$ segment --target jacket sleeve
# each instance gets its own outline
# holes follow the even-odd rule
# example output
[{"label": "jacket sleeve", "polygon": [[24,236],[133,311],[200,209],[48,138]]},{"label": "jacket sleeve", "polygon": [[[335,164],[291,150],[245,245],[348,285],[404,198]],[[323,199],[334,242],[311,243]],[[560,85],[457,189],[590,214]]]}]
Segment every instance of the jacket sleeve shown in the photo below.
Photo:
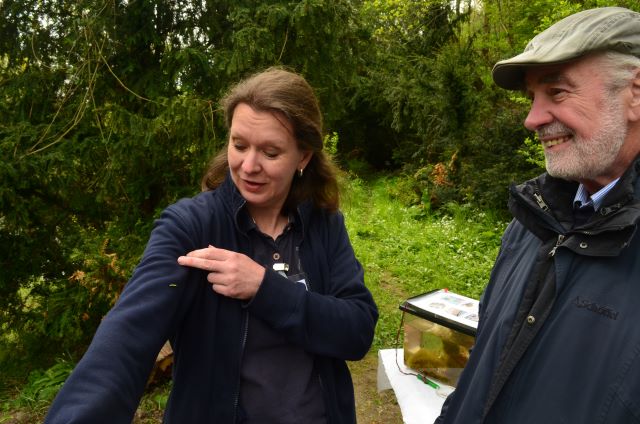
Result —
[{"label": "jacket sleeve", "polygon": [[342,214],[337,213],[324,216],[324,221],[312,223],[300,249],[300,255],[310,288],[308,292],[301,284],[293,284],[275,272],[268,270],[257,294],[249,305],[250,311],[283,333],[291,343],[301,346],[307,351],[314,354],[346,360],[359,360],[367,353],[371,345],[378,316],[377,308],[372,296],[364,283],[364,271],[356,258],[349,239]]},{"label": "jacket sleeve", "polygon": [[103,319],[88,349],[56,397],[48,412],[45,422],[50,424],[93,423],[131,423],[157,355],[162,345],[171,335],[193,292],[187,279],[188,271],[177,263],[177,257],[192,249],[194,243],[183,221],[174,209],[168,208],[156,222],[142,259],[115,305]]}]

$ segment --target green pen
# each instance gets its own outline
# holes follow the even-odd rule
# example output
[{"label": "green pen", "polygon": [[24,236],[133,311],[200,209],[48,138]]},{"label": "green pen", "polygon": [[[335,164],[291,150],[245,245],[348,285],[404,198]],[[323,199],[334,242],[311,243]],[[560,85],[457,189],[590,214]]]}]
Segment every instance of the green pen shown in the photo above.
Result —
[{"label": "green pen", "polygon": [[418,373],[417,378],[420,380],[436,390],[440,388],[440,386],[436,383],[425,376]]}]

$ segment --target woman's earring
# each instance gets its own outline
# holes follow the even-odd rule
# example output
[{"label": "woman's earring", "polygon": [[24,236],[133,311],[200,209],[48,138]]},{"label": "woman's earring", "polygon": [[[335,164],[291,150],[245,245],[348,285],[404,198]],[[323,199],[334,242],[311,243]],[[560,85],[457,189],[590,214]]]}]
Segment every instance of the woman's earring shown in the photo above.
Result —
[{"label": "woman's earring", "polygon": [[298,175],[300,178],[304,175],[303,174],[304,169],[302,168],[298,170]]}]

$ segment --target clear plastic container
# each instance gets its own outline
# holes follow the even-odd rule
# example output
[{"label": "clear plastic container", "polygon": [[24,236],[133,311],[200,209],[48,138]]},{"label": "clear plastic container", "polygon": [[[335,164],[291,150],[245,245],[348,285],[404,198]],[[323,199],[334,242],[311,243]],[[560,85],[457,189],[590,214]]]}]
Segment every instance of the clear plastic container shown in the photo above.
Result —
[{"label": "clear plastic container", "polygon": [[403,318],[404,322],[404,362],[407,367],[445,384],[455,387],[460,375],[468,360],[471,348],[475,341],[475,333],[477,328],[478,310],[478,301],[473,299],[443,290],[436,290],[407,300],[400,307],[404,314]]}]

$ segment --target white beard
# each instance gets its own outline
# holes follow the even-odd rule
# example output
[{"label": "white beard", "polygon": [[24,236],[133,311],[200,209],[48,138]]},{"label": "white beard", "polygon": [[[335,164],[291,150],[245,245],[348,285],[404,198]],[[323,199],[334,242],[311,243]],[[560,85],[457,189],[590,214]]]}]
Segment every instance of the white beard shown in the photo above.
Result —
[{"label": "white beard", "polygon": [[570,134],[569,146],[565,146],[561,151],[555,152],[545,150],[546,168],[548,173],[552,176],[569,180],[593,180],[607,173],[614,164],[627,135],[628,127],[624,115],[623,105],[617,98],[611,99],[607,98],[606,104],[601,116],[602,126],[591,138],[584,138],[577,135],[573,129],[568,127],[558,120],[539,129],[538,134],[539,138],[555,134]]}]

